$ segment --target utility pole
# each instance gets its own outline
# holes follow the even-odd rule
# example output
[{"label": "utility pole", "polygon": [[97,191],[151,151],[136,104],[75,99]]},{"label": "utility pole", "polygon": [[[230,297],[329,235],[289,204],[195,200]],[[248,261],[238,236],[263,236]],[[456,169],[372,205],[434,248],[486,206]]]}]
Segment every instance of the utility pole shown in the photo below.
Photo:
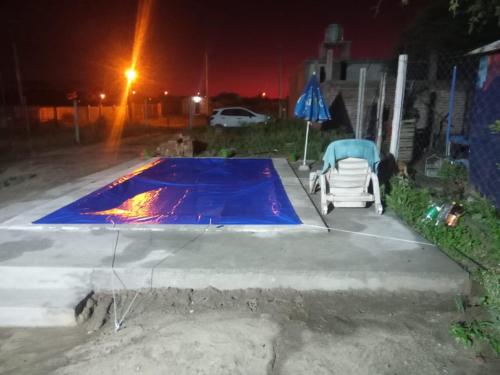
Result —
[{"label": "utility pole", "polygon": [[75,136],[75,140],[77,144],[80,144],[80,133],[79,126],[78,107],[78,99],[75,97],[73,100],[73,114],[74,124]]},{"label": "utility pole", "polygon": [[[0,97],[1,101],[0,120],[0,125],[3,127],[8,128],[6,114],[6,102],[5,91],[2,74],[0,72]],[[9,134],[10,136],[10,132],[9,130]]]},{"label": "utility pole", "polygon": [[18,88],[19,100],[25,119],[25,125],[29,140],[31,141],[31,131],[28,112],[27,107],[26,99],[23,93],[23,89],[22,84],[17,48],[15,43],[12,44],[13,48],[14,61],[15,67],[17,84]]},{"label": "utility pole", "polygon": [[11,128],[11,124],[7,121],[7,117],[6,100],[5,90],[3,78],[1,72],[0,74],[0,97],[1,101],[0,120],[0,127],[5,127],[8,135],[9,141],[9,145],[10,149],[13,149],[13,132]]},{"label": "utility pole", "polygon": [[278,114],[278,118],[281,119],[283,114],[282,105],[282,85],[283,65],[283,58],[282,49],[280,46],[279,57],[279,77],[278,86],[279,84],[278,91],[278,109],[279,113]]},{"label": "utility pole", "polygon": [[204,60],[205,64],[205,70],[204,74],[205,82],[205,90],[206,104],[205,102],[206,107],[207,115],[210,113],[210,106],[209,91],[209,87],[208,68],[208,52],[206,48],[205,50]]},{"label": "utility pole", "polygon": [[205,50],[205,88],[205,95],[207,98],[208,100],[209,96],[209,90],[208,71],[208,52]]},{"label": "utility pole", "polygon": [[193,104],[194,104],[191,97],[189,97],[188,108],[189,115],[188,122],[188,127],[191,132],[193,124],[193,110],[194,112]]}]

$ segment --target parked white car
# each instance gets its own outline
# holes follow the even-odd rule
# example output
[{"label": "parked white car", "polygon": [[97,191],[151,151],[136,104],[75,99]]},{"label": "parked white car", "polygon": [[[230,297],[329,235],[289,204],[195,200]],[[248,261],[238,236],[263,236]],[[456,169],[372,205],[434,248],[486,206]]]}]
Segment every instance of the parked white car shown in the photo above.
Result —
[{"label": "parked white car", "polygon": [[209,126],[220,128],[239,127],[261,123],[268,123],[271,119],[271,117],[266,115],[257,113],[242,107],[226,107],[222,108],[214,109],[211,116],[209,118]]}]

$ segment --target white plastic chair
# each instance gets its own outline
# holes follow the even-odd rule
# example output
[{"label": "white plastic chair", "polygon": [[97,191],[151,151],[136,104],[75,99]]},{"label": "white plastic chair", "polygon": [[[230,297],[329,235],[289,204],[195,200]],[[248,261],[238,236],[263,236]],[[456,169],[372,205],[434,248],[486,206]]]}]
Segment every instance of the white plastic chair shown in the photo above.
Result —
[{"label": "white plastic chair", "polygon": [[[328,206],[330,202],[336,207],[366,207],[368,202],[374,202],[375,210],[378,214],[383,214],[383,207],[381,203],[379,183],[377,175],[371,169],[367,160],[356,158],[346,158],[337,162],[336,168],[330,169],[324,174],[315,172],[310,174],[310,189],[312,193],[316,188],[318,179],[321,191],[321,211],[325,216],[328,212]],[[370,181],[372,186],[372,193],[369,192]]]}]

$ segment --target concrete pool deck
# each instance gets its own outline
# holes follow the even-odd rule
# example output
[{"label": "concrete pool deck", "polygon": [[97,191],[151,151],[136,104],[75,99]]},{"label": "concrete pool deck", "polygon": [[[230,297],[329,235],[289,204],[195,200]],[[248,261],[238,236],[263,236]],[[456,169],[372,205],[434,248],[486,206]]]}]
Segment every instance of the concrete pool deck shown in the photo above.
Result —
[{"label": "concrete pool deck", "polygon": [[[46,214],[50,208],[69,203],[86,190],[90,191],[136,167],[137,161],[132,161],[50,190],[35,201],[12,204],[0,210],[0,325],[34,326],[74,324],[74,307],[89,291],[107,291],[113,287],[130,289],[168,287],[191,288],[196,289],[210,286],[221,289],[260,288],[291,288],[301,290],[328,290],[333,291],[355,289],[397,291],[431,291],[441,293],[469,293],[469,278],[467,273],[434,246],[427,243],[390,214],[378,215],[371,209],[336,209],[323,218],[332,231],[321,229],[324,224],[291,168],[291,175],[281,177],[289,195],[289,186],[300,187],[299,196],[308,198],[302,202],[309,210],[314,210],[313,220],[320,220],[319,230],[299,231],[294,229],[275,231],[232,231],[225,228],[205,227],[187,231],[165,225],[159,230],[135,230],[119,227],[120,231],[107,227],[55,227],[33,226],[28,219]],[[307,175],[298,173],[306,181]]]}]

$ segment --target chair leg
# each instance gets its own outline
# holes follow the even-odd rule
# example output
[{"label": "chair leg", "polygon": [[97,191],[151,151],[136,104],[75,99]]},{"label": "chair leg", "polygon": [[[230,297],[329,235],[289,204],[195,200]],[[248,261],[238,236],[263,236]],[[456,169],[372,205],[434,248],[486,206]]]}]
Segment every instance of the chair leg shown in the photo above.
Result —
[{"label": "chair leg", "polygon": [[321,204],[321,213],[325,216],[328,212],[328,204],[326,186],[326,179],[324,174],[320,174],[319,178],[321,193],[321,200],[320,198]]},{"label": "chair leg", "polygon": [[316,190],[318,184],[319,174],[321,172],[317,171],[314,171],[316,172],[311,172],[309,175],[309,190],[310,194],[314,194]]},{"label": "chair leg", "polygon": [[378,178],[376,174],[372,172],[371,175],[373,191],[375,202],[374,206],[376,211],[379,215],[383,213],[383,207],[381,202],[380,191],[379,182]]}]

